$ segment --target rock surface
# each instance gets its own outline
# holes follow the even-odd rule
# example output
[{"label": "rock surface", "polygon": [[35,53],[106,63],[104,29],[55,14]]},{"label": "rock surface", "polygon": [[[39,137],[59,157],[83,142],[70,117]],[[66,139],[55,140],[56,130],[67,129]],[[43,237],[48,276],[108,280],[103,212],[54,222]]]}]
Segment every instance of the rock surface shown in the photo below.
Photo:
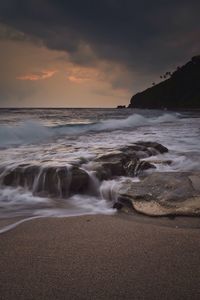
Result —
[{"label": "rock surface", "polygon": [[135,183],[128,180],[123,184],[119,190],[119,203],[131,203],[133,208],[138,212],[153,216],[170,215],[200,215],[200,173],[165,172],[161,173],[155,172],[142,179],[140,182]]},{"label": "rock surface", "polygon": [[[115,184],[114,193],[112,189],[113,185],[105,184],[105,189],[104,194],[109,195],[108,200],[113,201],[114,208],[132,210],[152,216],[173,215],[200,215],[200,172],[154,172],[144,172],[149,169],[155,169],[157,164],[171,164],[171,160],[158,160],[153,156],[168,152],[167,148],[160,144],[155,142],[147,142],[139,141],[99,156],[89,162],[91,168],[87,168],[87,164],[66,166],[45,166],[24,164],[0,170],[0,184],[6,186],[12,186],[16,187],[20,186],[29,190],[35,195],[56,198],[67,198],[74,194],[91,194],[91,182],[96,182],[93,188],[98,189],[102,181],[109,180]],[[139,176],[140,180],[138,183],[130,177]],[[142,159],[152,157],[147,161]],[[96,178],[92,177],[95,173]],[[99,191],[95,190],[96,195]],[[123,179],[119,179],[122,175]]]},{"label": "rock surface", "polygon": [[[11,167],[0,171],[0,185],[19,187],[20,186],[28,189],[32,191],[34,195],[56,197],[66,198],[72,194],[82,193],[86,193],[90,182],[90,177],[87,171],[77,165],[71,165],[70,167],[60,166],[44,166],[36,165],[22,164],[17,166]],[[91,171],[95,172],[97,179],[100,181],[111,179],[120,176],[125,176],[132,177],[140,175],[142,172],[151,168],[156,168],[153,163],[141,160],[141,158],[149,157],[160,153],[164,153],[169,150],[162,145],[155,142],[144,142],[140,141],[126,146],[114,151],[99,156],[92,161],[92,167]]]},{"label": "rock surface", "polygon": [[138,176],[141,172],[152,168],[156,168],[154,164],[146,161],[142,161],[141,159],[156,155],[161,154],[168,152],[167,148],[160,144],[155,142],[143,142],[141,141],[121,148],[117,151],[114,151],[100,156],[95,159],[96,165],[94,168],[96,170],[97,176],[100,180],[106,180],[111,178],[115,176],[132,176],[130,177]]},{"label": "rock surface", "polygon": [[64,167],[52,166],[42,167],[38,165],[22,165],[15,168],[5,170],[3,176],[1,176],[1,184],[8,186],[19,186],[27,188],[32,191],[34,195],[47,196],[56,197],[60,197],[65,198],[71,194],[78,193],[82,193],[86,191],[89,183],[89,176],[86,171],[73,165],[71,168]]}]

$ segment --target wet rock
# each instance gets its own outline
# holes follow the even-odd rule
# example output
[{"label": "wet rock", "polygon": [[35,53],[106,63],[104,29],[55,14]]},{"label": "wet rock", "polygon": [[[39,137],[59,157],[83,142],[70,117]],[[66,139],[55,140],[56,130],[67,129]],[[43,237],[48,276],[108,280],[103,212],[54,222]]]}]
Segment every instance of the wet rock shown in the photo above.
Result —
[{"label": "wet rock", "polygon": [[85,169],[90,171],[90,172],[92,171],[95,177],[100,181],[107,180],[111,178],[112,176],[111,172],[109,168],[106,168],[104,167],[102,162],[98,162],[94,161],[92,162],[88,165],[84,165],[84,167]]},{"label": "wet rock", "polygon": [[146,158],[150,156],[150,153],[149,153],[147,148],[143,146],[134,144],[133,145],[129,145],[119,149],[126,155],[126,157],[127,155],[129,159],[135,159]]},{"label": "wet rock", "polygon": [[118,197],[117,201],[114,203],[113,208],[115,208],[120,211],[122,212],[129,213],[133,212],[134,210],[132,204],[132,203],[128,197]]},{"label": "wet rock", "polygon": [[154,155],[161,154],[168,152],[168,149],[161,144],[160,144],[156,142],[144,142],[140,141],[133,144],[120,148],[120,151],[127,155],[130,159],[137,159],[146,158]]},{"label": "wet rock", "polygon": [[121,176],[125,175],[125,171],[124,167],[125,163],[129,160],[129,158],[126,154],[121,152],[122,151],[115,151],[117,152],[113,152],[103,155],[99,156],[96,160],[96,162],[99,162],[98,172],[96,173],[101,174],[98,178],[109,179],[114,176]]},{"label": "wet rock", "polygon": [[119,149],[122,151],[117,151],[102,155],[95,160],[100,163],[101,167],[98,168],[97,174],[101,174],[96,176],[100,179],[109,179],[115,176],[137,176],[143,171],[152,168],[157,168],[149,162],[145,161],[140,161],[138,157],[146,157],[150,156],[149,150],[145,146],[139,145],[132,145]]},{"label": "wet rock", "polygon": [[96,178],[101,182],[101,181],[106,180],[112,179],[114,177],[119,176],[123,176],[125,175],[125,171],[123,166],[121,163],[109,162],[104,162],[100,163],[93,168],[93,170],[95,173]]},{"label": "wet rock", "polygon": [[106,173],[110,175],[110,178],[116,176],[124,176],[125,174],[124,166],[123,166],[122,162],[118,161],[120,162],[108,162],[102,163],[102,166],[105,171],[106,171]]},{"label": "wet rock", "polygon": [[13,185],[17,185],[18,181],[20,182],[20,180],[18,180],[18,178],[17,173],[21,174],[20,170],[21,171],[18,167],[19,172],[18,170],[18,173],[16,169],[14,170],[8,170],[1,172],[4,174],[1,174],[1,184],[9,186]]},{"label": "wet rock", "polygon": [[[24,164],[7,170],[1,170],[0,183],[9,186],[21,186],[27,188],[37,195],[46,196],[67,198],[69,195],[77,193],[83,193],[87,192],[88,187],[90,180],[88,173],[80,167],[80,163],[88,163],[87,159],[80,161],[71,163],[71,167],[59,166],[47,166],[47,161],[45,166]],[[143,171],[150,169],[155,168],[155,165],[149,161],[145,161],[139,160],[142,158],[167,152],[167,148],[160,144],[155,142],[136,142],[136,143],[120,148],[120,150],[109,152],[103,155],[99,156],[91,162],[92,169],[89,170],[96,172],[96,177],[101,181],[111,179],[118,176],[126,176],[131,177],[140,175],[141,177]],[[198,179],[193,178],[194,185],[198,186]]]},{"label": "wet rock", "polygon": [[156,167],[152,164],[146,161],[141,161],[137,159],[134,159],[125,164],[124,168],[127,176],[132,177],[140,175],[141,172],[150,169],[155,169]]},{"label": "wet rock", "polygon": [[169,152],[168,151],[168,149],[166,147],[159,143],[155,142],[151,142],[147,141],[147,142],[140,141],[135,143],[138,145],[143,146],[147,148],[151,148],[156,150],[157,152],[161,153],[161,154]]},{"label": "wet rock", "polygon": [[3,175],[1,178],[2,184],[9,186],[20,186],[30,188],[33,186],[33,183],[35,179],[39,173],[39,166],[31,165],[20,165],[16,167],[11,169],[4,170]]},{"label": "wet rock", "polygon": [[69,196],[71,194],[78,193],[82,193],[86,191],[88,186],[89,180],[89,176],[87,172],[75,166],[69,168],[65,167],[49,166],[41,168],[40,166],[30,166],[19,166],[15,168],[7,170],[1,175],[1,180],[3,185],[12,186],[19,186],[27,188],[33,192],[33,194],[43,196],[60,197],[64,198]]},{"label": "wet rock", "polygon": [[[146,177],[138,183],[128,181],[123,184],[119,191],[119,197],[128,198],[132,203],[133,208],[137,211],[145,214],[154,216],[167,215],[200,215],[200,191],[199,187],[198,182],[200,182],[200,173],[190,174],[192,173],[168,172],[163,173],[153,173]],[[193,180],[192,182],[191,177]]]},{"label": "wet rock", "polygon": [[89,181],[89,175],[83,170],[75,166],[71,168],[63,167],[49,167],[43,170],[41,174],[41,178],[39,178],[38,187],[35,188],[34,192],[37,194],[41,194],[56,197],[67,198],[70,194],[81,193],[87,190],[88,185]]},{"label": "wet rock", "polygon": [[95,161],[100,162],[116,162],[121,161],[119,162],[125,163],[129,158],[129,156],[125,153],[124,153],[121,151],[112,151],[114,152],[110,152],[106,154],[98,156],[95,160]]},{"label": "wet rock", "polygon": [[119,202],[115,202],[113,206],[113,208],[119,210],[123,208],[123,204]]},{"label": "wet rock", "polygon": [[100,165],[93,170],[95,170],[95,174],[98,180],[101,182],[101,181],[110,179],[112,176],[111,171],[109,169],[105,169],[102,165]]},{"label": "wet rock", "polygon": [[82,169],[81,169],[77,167],[73,167],[71,171],[71,175],[70,192],[73,193],[82,193],[86,191],[88,187],[89,181],[89,176],[87,172]]},{"label": "wet rock", "polygon": [[132,208],[133,209],[132,203],[129,198],[130,197],[123,196],[119,196],[117,199],[117,203],[119,203],[123,206],[125,206],[129,208]]},{"label": "wet rock", "polygon": [[33,193],[36,195],[44,196],[59,197],[64,197],[68,196],[69,192],[70,178],[68,169],[64,167],[55,167],[51,166],[49,167],[45,167],[41,169],[39,174],[37,178],[36,177],[32,190],[33,188]]}]

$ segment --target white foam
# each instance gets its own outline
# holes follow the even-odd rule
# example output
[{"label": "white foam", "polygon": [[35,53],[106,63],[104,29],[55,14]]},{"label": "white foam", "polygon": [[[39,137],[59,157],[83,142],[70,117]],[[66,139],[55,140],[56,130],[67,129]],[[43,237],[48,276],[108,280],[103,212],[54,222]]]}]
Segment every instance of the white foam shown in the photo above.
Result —
[{"label": "white foam", "polygon": [[34,143],[65,135],[71,136],[78,135],[93,131],[93,132],[110,131],[128,128],[133,128],[141,126],[153,125],[161,123],[171,122],[178,121],[178,117],[175,115],[167,114],[157,117],[152,118],[143,116],[139,114],[135,114],[123,119],[110,119],[95,123],[83,124],[67,124],[62,126],[52,127],[47,127],[36,121],[26,121],[19,125],[10,126],[2,125],[0,127],[0,146],[3,147],[11,145],[16,145]]},{"label": "white foam", "polygon": [[[61,209],[57,208],[39,209],[35,209],[28,212],[30,216],[31,211],[33,216],[24,218],[16,222],[10,224],[0,229],[0,234],[4,233],[11,230],[25,222],[40,218],[52,217],[57,218],[72,217],[86,215],[92,215],[99,214],[110,215],[115,214],[116,210],[111,208],[111,204],[106,201],[105,199],[101,199],[96,197],[79,195],[75,195],[70,198],[66,199],[67,203],[67,208],[63,208]],[[13,210],[6,216],[10,218],[18,216],[19,218],[20,214],[16,215]],[[32,199],[34,198],[36,197],[32,197]]]},{"label": "white foam", "polygon": [[[102,199],[98,197],[96,197],[85,195],[75,195],[66,201],[69,201],[73,207],[73,213],[76,213],[76,215],[93,214],[113,214],[114,212],[114,210],[112,208],[112,203],[108,203],[105,199]],[[68,214],[70,214],[70,210],[68,210]]]},{"label": "white foam", "polygon": [[15,228],[21,224],[35,219],[41,218],[41,216],[36,216],[32,217],[26,218],[10,224],[0,229],[0,234],[6,233],[7,232]]},{"label": "white foam", "polygon": [[84,133],[90,131],[98,132],[103,131],[109,131],[128,128],[134,128],[140,126],[144,126],[162,123],[166,123],[173,122],[178,120],[178,118],[176,115],[166,114],[163,115],[158,117],[151,117],[153,118],[143,116],[143,115],[138,114],[134,114],[124,119],[110,119],[106,120],[96,123],[84,125],[80,126],[81,125],[75,126],[68,126],[68,125],[57,128],[56,130],[58,133],[67,134],[79,134]]},{"label": "white foam", "polygon": [[118,198],[118,192],[121,187],[122,184],[128,180],[132,182],[138,182],[140,181],[138,177],[130,178],[132,177],[123,177],[123,176],[115,179],[103,181],[100,187],[100,194],[102,198],[103,199],[108,200],[113,202],[117,202]]},{"label": "white foam", "polygon": [[14,209],[27,208],[32,207],[30,208],[44,206],[49,203],[49,202],[48,198],[44,198],[33,196],[31,192],[24,189],[20,187],[15,188],[11,187],[1,187],[0,190],[0,208],[5,210],[6,209]]},{"label": "white foam", "polygon": [[100,192],[102,199],[105,199],[111,201],[117,201],[117,194],[119,186],[118,181],[114,180],[105,180],[107,181],[103,181],[100,187]]},{"label": "white foam", "polygon": [[15,145],[17,145],[25,143],[30,143],[43,140],[44,138],[48,138],[52,136],[52,134],[48,128],[34,121],[27,121],[22,124],[17,126],[11,126],[1,125],[0,128],[0,146]]}]

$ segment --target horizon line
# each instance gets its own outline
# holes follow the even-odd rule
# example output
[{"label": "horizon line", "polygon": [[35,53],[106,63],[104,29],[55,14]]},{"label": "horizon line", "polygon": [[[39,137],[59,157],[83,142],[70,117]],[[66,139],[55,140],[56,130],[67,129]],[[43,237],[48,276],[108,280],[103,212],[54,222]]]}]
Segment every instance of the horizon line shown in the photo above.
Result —
[{"label": "horizon line", "polygon": [[0,109],[113,109],[117,108],[117,106],[115,107],[0,107]]}]

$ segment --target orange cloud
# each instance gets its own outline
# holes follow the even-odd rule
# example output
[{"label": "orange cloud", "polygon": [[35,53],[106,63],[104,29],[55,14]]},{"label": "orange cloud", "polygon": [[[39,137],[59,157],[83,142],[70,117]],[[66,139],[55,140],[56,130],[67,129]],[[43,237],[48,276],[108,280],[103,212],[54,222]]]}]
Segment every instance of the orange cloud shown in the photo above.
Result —
[{"label": "orange cloud", "polygon": [[57,71],[55,70],[42,70],[44,71],[35,72],[30,74],[19,76],[15,79],[22,80],[35,81],[47,79],[52,77]]},{"label": "orange cloud", "polygon": [[93,68],[79,67],[72,67],[68,72],[67,78],[70,82],[79,84],[84,83],[90,82],[91,81],[100,80],[102,79],[102,75],[101,72]]}]

